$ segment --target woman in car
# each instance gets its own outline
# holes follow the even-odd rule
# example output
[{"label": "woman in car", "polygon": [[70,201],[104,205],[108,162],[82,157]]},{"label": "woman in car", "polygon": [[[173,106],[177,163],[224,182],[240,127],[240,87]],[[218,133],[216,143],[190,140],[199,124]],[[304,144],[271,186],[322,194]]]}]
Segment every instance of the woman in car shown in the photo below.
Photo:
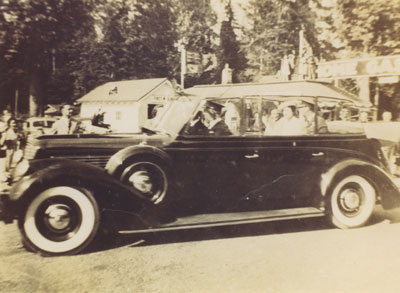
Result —
[{"label": "woman in car", "polygon": [[264,133],[267,135],[273,134],[278,121],[279,121],[280,117],[279,111],[277,108],[273,108],[270,112],[269,115],[263,115],[262,117],[262,121],[265,128]]},{"label": "woman in car", "polygon": [[306,130],[304,129],[304,125],[300,120],[300,119],[296,117],[296,107],[293,105],[288,104],[284,104],[281,108],[282,108],[282,113],[283,117],[278,120],[276,124],[272,133],[274,135],[302,135],[306,133]]}]

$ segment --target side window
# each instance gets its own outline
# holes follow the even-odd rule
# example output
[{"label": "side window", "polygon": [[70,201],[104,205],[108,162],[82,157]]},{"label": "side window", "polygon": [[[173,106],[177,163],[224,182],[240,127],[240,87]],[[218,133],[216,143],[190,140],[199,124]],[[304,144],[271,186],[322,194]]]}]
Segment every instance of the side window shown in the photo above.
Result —
[{"label": "side window", "polygon": [[244,114],[243,112],[244,117],[243,118],[244,126],[246,134],[259,134],[262,128],[260,118],[261,114],[259,110],[260,100],[259,98],[247,98],[245,99],[244,100]]},{"label": "side window", "polygon": [[364,133],[364,129],[363,124],[369,121],[368,113],[359,114],[360,110],[353,104],[349,102],[345,103],[341,101],[325,99],[320,99],[319,104],[319,108],[321,109],[322,117],[325,118],[326,123],[327,133],[338,134]]}]

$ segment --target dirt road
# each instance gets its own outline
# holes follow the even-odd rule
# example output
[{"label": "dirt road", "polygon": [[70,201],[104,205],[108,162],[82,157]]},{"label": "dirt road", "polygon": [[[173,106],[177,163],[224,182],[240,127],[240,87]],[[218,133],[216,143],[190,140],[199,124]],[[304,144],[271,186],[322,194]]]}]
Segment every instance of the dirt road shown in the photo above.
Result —
[{"label": "dirt road", "polygon": [[400,209],[388,213],[378,209],[370,225],[364,228],[344,231],[332,228],[313,219],[237,227],[160,233],[143,237],[119,236],[112,243],[100,245],[96,251],[77,256],[44,258],[26,251],[21,246],[16,224],[8,225],[0,224],[0,292],[294,292],[400,292],[399,272],[400,262]]}]

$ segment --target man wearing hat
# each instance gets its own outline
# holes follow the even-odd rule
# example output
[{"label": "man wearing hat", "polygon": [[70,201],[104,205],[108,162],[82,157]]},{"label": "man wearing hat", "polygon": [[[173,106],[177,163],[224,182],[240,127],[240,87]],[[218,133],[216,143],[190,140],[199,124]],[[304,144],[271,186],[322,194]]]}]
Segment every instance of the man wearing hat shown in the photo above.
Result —
[{"label": "man wearing hat", "polygon": [[202,111],[201,111],[196,115],[187,131],[188,134],[197,135],[214,135],[219,136],[230,135],[232,134],[227,125],[222,118],[222,115],[224,106],[217,103],[211,101],[207,101]]},{"label": "man wearing hat", "polygon": [[230,135],[232,135],[231,130],[230,132],[229,128],[222,118],[224,106],[217,103],[209,101],[210,102],[207,102],[206,106],[203,112],[204,118],[204,123],[208,129],[208,134],[219,136]]}]

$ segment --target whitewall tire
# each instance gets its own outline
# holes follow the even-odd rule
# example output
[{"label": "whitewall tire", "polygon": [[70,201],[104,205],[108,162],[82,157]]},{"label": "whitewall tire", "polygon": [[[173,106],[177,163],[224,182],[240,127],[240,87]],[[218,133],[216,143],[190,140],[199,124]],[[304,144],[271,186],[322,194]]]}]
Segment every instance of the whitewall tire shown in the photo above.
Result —
[{"label": "whitewall tire", "polygon": [[375,207],[376,197],[376,192],[373,186],[363,177],[356,175],[351,175],[341,180],[333,189],[330,199],[330,210],[332,223],[336,226],[342,229],[359,227],[365,225],[371,216]]},{"label": "whitewall tire", "polygon": [[20,219],[19,225],[21,232],[24,244],[27,248],[44,255],[67,255],[79,253],[90,244],[96,235],[99,228],[99,208],[94,198],[87,190],[68,186],[58,186],[46,189],[40,193],[28,204],[24,214]]}]

